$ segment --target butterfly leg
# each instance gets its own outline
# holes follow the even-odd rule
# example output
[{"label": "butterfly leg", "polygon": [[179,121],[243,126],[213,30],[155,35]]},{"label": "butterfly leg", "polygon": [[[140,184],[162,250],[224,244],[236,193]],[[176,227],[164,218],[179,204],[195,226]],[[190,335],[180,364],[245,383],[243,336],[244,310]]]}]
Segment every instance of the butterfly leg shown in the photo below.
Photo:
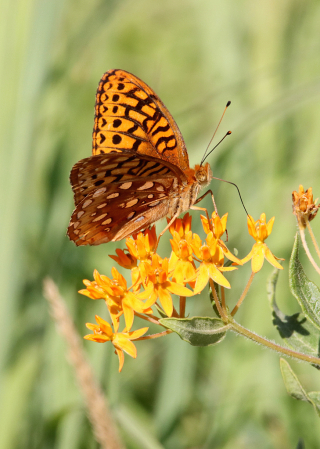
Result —
[{"label": "butterfly leg", "polygon": [[[196,200],[194,204],[196,204],[200,202],[204,197],[210,194],[211,196],[215,211],[217,214],[218,216],[218,212],[214,197],[212,190],[209,190],[206,192],[200,197]],[[192,206],[191,209],[193,208]]]},{"label": "butterfly leg", "polygon": [[154,253],[155,252],[158,246],[160,239],[162,236],[170,227],[176,219],[177,217],[178,219],[178,215],[177,214],[173,216],[170,221],[164,229],[159,235],[157,240],[156,245],[154,249]]}]

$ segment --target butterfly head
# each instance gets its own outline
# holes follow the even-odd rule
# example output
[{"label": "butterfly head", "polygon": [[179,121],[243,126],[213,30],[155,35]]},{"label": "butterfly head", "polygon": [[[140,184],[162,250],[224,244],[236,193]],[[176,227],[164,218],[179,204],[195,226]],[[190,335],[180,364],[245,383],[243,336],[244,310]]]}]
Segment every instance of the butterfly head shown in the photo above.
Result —
[{"label": "butterfly head", "polygon": [[199,184],[200,184],[201,188],[206,186],[210,183],[213,176],[209,163],[204,164],[206,165],[196,165],[195,168],[195,173],[194,175]]}]

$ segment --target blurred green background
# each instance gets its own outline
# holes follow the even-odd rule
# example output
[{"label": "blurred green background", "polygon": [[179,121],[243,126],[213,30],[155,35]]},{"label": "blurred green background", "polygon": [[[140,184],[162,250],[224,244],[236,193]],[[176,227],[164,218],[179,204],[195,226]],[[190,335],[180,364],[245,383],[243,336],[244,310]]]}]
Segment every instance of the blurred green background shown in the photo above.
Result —
[{"label": "blurred green background", "polygon": [[[107,311],[102,302],[95,302],[77,293],[83,278],[92,279],[93,268],[110,276],[111,260],[108,256],[125,243],[77,248],[65,235],[73,205],[68,173],[75,162],[90,155],[95,94],[101,74],[112,68],[121,68],[134,73],[154,89],[174,116],[186,140],[191,166],[199,162],[227,101],[232,101],[215,141],[229,129],[234,132],[209,158],[214,175],[237,183],[249,212],[257,220],[262,212],[276,217],[273,234],[267,242],[276,256],[286,258],[278,290],[278,301],[284,312],[293,313],[299,309],[287,288],[288,262],[295,232],[295,221],[291,211],[291,192],[301,184],[313,187],[315,196],[320,196],[319,156],[320,128],[320,2],[316,0],[184,0],[153,2],[149,0],[3,0],[0,20],[1,96],[1,209],[0,232],[1,270],[1,395],[0,448],[39,448],[76,449],[97,447],[86,417],[82,398],[65,355],[66,348],[51,319],[42,292],[42,279],[48,275],[54,279],[63,294],[80,335],[86,334],[85,322],[93,322],[96,312],[106,319]],[[308,449],[320,447],[319,422],[311,406],[294,400],[287,395],[280,373],[278,356],[231,334],[217,347],[193,348],[171,335],[166,338],[138,343],[138,360],[126,356],[123,372],[118,374],[118,362],[110,346],[84,342],[85,351],[112,406],[128,449],[262,448],[294,449],[302,437]],[[264,265],[239,313],[238,321],[262,335],[280,341],[273,326],[265,288],[272,267]],[[213,181],[212,186],[220,213],[228,212],[229,248],[237,247],[242,258],[250,251],[253,240],[247,235],[246,218],[235,189],[230,185]],[[250,265],[228,276],[233,286],[226,299],[234,306],[250,274]],[[319,377],[312,367],[291,362],[307,390],[319,390]],[[207,295],[188,300],[188,313],[210,315]],[[163,256],[170,251],[167,234],[160,252]],[[315,220],[313,228],[319,239],[319,226]]]}]

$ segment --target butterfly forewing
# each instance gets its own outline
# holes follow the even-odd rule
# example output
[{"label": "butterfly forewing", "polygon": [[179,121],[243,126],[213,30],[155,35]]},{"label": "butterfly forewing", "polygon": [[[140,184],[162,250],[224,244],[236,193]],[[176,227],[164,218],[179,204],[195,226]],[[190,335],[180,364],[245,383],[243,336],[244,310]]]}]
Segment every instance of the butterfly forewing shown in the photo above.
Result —
[{"label": "butterfly forewing", "polygon": [[110,70],[104,74],[99,84],[96,97],[95,118],[93,137],[93,155],[113,151],[129,150],[167,160],[173,164],[178,166],[183,170],[189,168],[188,156],[182,136],[178,127],[170,113],[156,94],[143,81],[131,74],[122,70]]}]

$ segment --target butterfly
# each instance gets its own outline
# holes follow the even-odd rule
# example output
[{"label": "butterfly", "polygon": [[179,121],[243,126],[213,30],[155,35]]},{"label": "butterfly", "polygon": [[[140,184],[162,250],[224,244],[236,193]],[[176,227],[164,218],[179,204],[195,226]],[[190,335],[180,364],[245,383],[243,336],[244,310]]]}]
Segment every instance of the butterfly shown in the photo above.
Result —
[{"label": "butterfly", "polygon": [[71,217],[67,233],[70,239],[77,245],[97,245],[111,241],[118,241],[146,228],[161,218],[168,216],[171,220],[161,235],[180,214],[195,206],[210,190],[198,198],[199,191],[209,184],[213,177],[209,163],[201,164],[190,169],[187,150],[181,133],[175,121],[161,100],[149,86],[137,77],[123,70],[116,69],[107,71],[100,80],[96,96],[92,156],[81,160],[73,166],[70,176],[70,180],[74,194],[75,209]]}]

